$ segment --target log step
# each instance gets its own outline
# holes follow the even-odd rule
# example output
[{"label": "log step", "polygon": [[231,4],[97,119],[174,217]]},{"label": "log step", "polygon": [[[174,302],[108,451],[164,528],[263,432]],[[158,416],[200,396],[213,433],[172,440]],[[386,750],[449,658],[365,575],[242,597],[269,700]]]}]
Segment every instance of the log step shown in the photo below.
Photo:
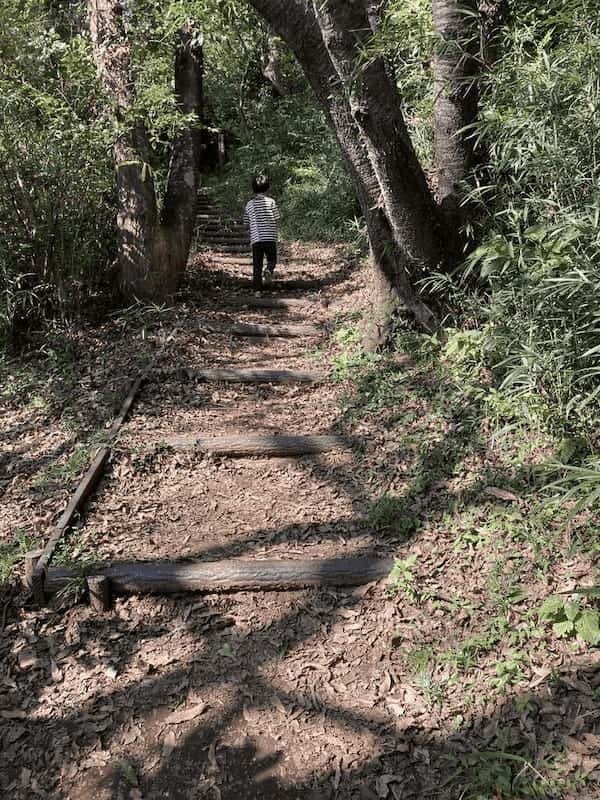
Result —
[{"label": "log step", "polygon": [[199,244],[206,249],[211,249],[223,254],[250,254],[250,244],[248,243],[237,245],[239,244],[224,243],[214,244],[206,242],[200,242]]},{"label": "log step", "polygon": [[309,336],[320,336],[325,333],[324,329],[313,325],[277,325],[242,323],[230,323],[211,320],[200,320],[199,324],[202,329],[210,331],[223,333],[240,336],[273,337],[283,337],[287,338]]},{"label": "log step", "polygon": [[155,447],[164,445],[177,450],[193,449],[202,452],[231,457],[261,456],[266,457],[286,457],[327,452],[349,448],[351,443],[344,437],[333,435],[281,435],[273,434],[227,435],[216,437],[207,437],[195,434],[183,434],[175,436],[168,436],[155,443]]},{"label": "log step", "polygon": [[173,374],[179,379],[183,378],[200,382],[256,383],[276,383],[281,384],[304,383],[313,383],[322,382],[326,377],[326,373],[320,372],[311,372],[281,369],[239,369],[211,368],[207,369],[179,367],[167,370],[157,370],[155,377]]},{"label": "log step", "polygon": [[50,568],[45,575],[44,591],[48,594],[54,594],[72,585],[73,581],[89,575],[108,579],[112,591],[116,593],[171,593],[190,591],[207,593],[237,591],[298,589],[313,586],[356,586],[379,580],[387,576],[392,568],[394,560],[374,557],[358,557],[337,559],[289,559],[247,560],[237,559],[209,562],[121,562],[76,569]]},{"label": "log step", "polygon": [[307,307],[313,304],[311,301],[301,298],[256,297],[249,295],[233,295],[227,298],[227,304],[243,306],[248,308],[287,309],[293,309]]}]

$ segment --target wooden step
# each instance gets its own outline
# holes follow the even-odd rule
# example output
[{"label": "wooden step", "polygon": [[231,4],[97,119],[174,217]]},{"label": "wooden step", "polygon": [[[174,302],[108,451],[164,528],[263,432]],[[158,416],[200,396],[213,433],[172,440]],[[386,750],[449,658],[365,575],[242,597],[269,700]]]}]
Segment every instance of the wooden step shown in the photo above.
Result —
[{"label": "wooden step", "polygon": [[211,245],[210,243],[200,242],[200,247],[208,248],[217,254],[247,254],[249,257],[251,253],[250,244],[240,245],[221,244],[217,245]]},{"label": "wooden step", "polygon": [[250,252],[250,244],[248,238],[239,237],[235,239],[227,239],[220,236],[209,237],[209,236],[202,235],[198,237],[198,243],[200,246],[209,247],[216,250],[229,252],[229,247],[239,247],[241,252]]},{"label": "wooden step", "polygon": [[210,226],[198,226],[197,230],[204,236],[211,237],[221,236],[228,238],[245,237],[246,240],[249,240],[249,236],[248,229],[244,227],[236,228],[232,226],[218,225]]},{"label": "wooden step", "polygon": [[198,324],[204,330],[240,336],[273,337],[282,337],[286,338],[320,336],[327,332],[322,328],[311,325],[278,325],[224,322],[213,320],[199,320]]},{"label": "wooden step", "polygon": [[226,231],[222,229],[209,231],[205,230],[200,231],[203,238],[208,241],[215,242],[221,242],[237,244],[244,243],[248,245],[250,241],[249,236],[247,231],[234,232]]},{"label": "wooden step", "polygon": [[316,586],[356,586],[379,580],[388,576],[394,564],[392,559],[364,556],[352,558],[314,559],[228,559],[220,561],[153,562],[125,561],[70,569],[55,567],[49,569],[45,577],[44,591],[50,594],[55,594],[87,575],[106,579],[109,584],[107,593],[175,593],[183,591],[206,592],[285,590]]},{"label": "wooden step", "polygon": [[193,449],[197,451],[230,457],[248,457],[252,456],[275,457],[286,457],[320,453],[349,448],[349,441],[343,437],[335,435],[294,435],[240,434],[209,437],[193,434],[168,436],[155,443],[155,447],[164,445],[177,450]]},{"label": "wooden step", "polygon": [[[250,295],[232,295],[226,298],[219,298],[225,301],[227,305],[232,305],[250,308],[271,309],[290,309],[305,308],[314,305],[314,301],[301,298],[254,297]],[[321,302],[317,299],[317,303]]]},{"label": "wooden step", "polygon": [[284,369],[280,370],[274,369],[244,369],[210,368],[206,369],[189,367],[179,367],[173,369],[157,370],[154,375],[154,379],[174,374],[179,379],[185,379],[203,382],[250,383],[275,383],[279,384],[312,383],[322,382],[327,377],[325,372],[310,372]]}]

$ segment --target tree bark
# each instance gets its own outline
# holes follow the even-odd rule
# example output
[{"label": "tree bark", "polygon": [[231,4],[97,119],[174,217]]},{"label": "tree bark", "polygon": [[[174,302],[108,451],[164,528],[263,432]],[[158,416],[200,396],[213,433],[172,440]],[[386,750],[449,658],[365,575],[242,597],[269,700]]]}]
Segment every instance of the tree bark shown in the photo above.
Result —
[{"label": "tree bark", "polygon": [[[151,149],[144,121],[134,115],[135,88],[131,70],[131,45],[128,39],[123,19],[123,8],[119,0],[89,0],[89,22],[93,54],[101,83],[105,91],[114,103],[119,134],[113,146],[118,196],[117,222],[120,290],[127,299],[162,299],[176,290],[186,263],[194,223],[199,152],[199,133],[187,127],[174,144],[169,178],[162,219],[159,219],[157,198],[150,165]],[[201,93],[201,59],[191,37],[191,29],[184,29],[178,49],[175,68],[176,93],[180,107],[189,114],[200,111]]]},{"label": "tree bark", "polygon": [[435,44],[433,63],[434,83],[434,162],[438,199],[445,217],[447,236],[447,245],[455,260],[460,259],[464,246],[464,238],[460,231],[468,219],[468,207],[463,204],[464,196],[461,185],[477,161],[473,132],[462,130],[477,121],[478,109],[478,92],[476,76],[478,68],[475,53],[479,43],[477,35],[477,0],[432,0],[432,7]]},{"label": "tree bark", "polygon": [[[406,242],[397,240],[389,218],[384,196],[361,129],[353,114],[348,98],[324,41],[312,4],[306,0],[250,0],[251,4],[284,40],[294,53],[333,128],[367,225],[373,261],[373,312],[365,342],[369,349],[386,344],[391,330],[391,316],[400,303],[420,327],[431,331],[436,325],[435,316],[420,296],[412,281],[414,275],[409,268],[414,266],[414,256],[406,246]],[[430,251],[429,245],[425,242],[425,249]],[[412,210],[408,214],[412,219]]]},{"label": "tree bark", "polygon": [[[269,590],[295,589],[311,586],[353,586],[379,580],[389,575],[394,563],[392,559],[378,558],[370,556],[336,559],[265,559],[259,560],[229,559],[225,561],[151,562],[130,561],[93,565],[94,576],[107,578],[114,593],[175,593],[185,591],[194,591],[207,593],[252,590],[264,591]],[[46,594],[54,594],[64,589],[77,578],[85,577],[86,570],[56,567],[49,570],[44,587]]]},{"label": "tree bark", "polygon": [[120,288],[126,297],[148,297],[154,295],[154,244],[158,214],[154,184],[150,167],[150,147],[145,126],[140,119],[129,119],[133,113],[134,97],[134,84],[131,72],[131,47],[125,31],[122,6],[115,0],[89,0],[89,20],[93,54],[102,86],[115,105],[115,112],[120,132],[113,146],[113,158],[115,163],[118,198],[117,220]]},{"label": "tree bark", "polygon": [[356,0],[349,2],[345,0],[314,0],[313,4],[325,44],[338,75],[340,88],[347,96],[351,112],[367,150],[378,181],[387,218],[404,262],[404,267],[414,281],[430,271],[439,267],[444,260],[437,209],[425,176],[412,145],[404,120],[397,88],[383,57],[375,55],[362,64],[361,50],[367,46],[372,35],[373,9],[369,15],[365,4]]},{"label": "tree bark", "polygon": [[282,63],[283,55],[280,42],[277,37],[269,34],[267,52],[262,64],[262,72],[264,77],[268,80],[272,87],[274,92],[277,97],[284,97],[290,94],[290,87],[283,72]]},{"label": "tree bark", "polygon": [[186,125],[173,144],[169,168],[167,187],[162,209],[160,230],[158,240],[156,267],[165,274],[168,287],[172,290],[177,288],[185,270],[193,235],[197,208],[196,201],[200,184],[201,130],[200,126],[203,116],[203,59],[201,33],[190,22],[179,31],[179,41],[175,61],[175,94],[178,110],[194,117],[194,122]]}]

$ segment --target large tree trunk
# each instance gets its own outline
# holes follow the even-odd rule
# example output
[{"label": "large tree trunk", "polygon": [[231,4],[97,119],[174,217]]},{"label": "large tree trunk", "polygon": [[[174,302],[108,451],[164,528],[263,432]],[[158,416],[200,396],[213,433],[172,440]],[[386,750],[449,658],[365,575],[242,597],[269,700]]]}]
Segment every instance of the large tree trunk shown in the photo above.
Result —
[{"label": "large tree trunk", "polygon": [[339,78],[339,90],[348,98],[351,112],[367,150],[379,184],[386,215],[393,232],[395,241],[403,257],[404,267],[414,281],[441,265],[443,257],[437,208],[425,176],[412,145],[404,120],[397,88],[382,56],[374,56],[365,61],[361,56],[372,35],[373,10],[371,3],[368,15],[366,5],[360,1],[336,0],[314,0],[313,4],[326,47]]},{"label": "large tree trunk", "polygon": [[158,216],[155,190],[151,172],[149,168],[150,148],[145,126],[141,120],[126,120],[132,113],[134,101],[134,88],[131,73],[131,48],[123,24],[123,8],[114,0],[89,0],[89,20],[93,54],[102,86],[115,105],[117,121],[121,132],[113,145],[113,155],[116,171],[118,198],[117,220],[120,288],[126,297],[150,297],[155,294],[154,255],[155,232]]},{"label": "large tree trunk", "polygon": [[186,266],[193,235],[196,215],[196,202],[200,181],[201,135],[200,123],[203,115],[203,56],[200,32],[189,22],[179,33],[179,45],[176,52],[175,69],[175,93],[178,109],[186,115],[195,115],[196,123],[185,127],[173,144],[169,169],[167,188],[163,204],[157,250],[158,266],[167,277],[169,287],[177,288]]},{"label": "large tree trunk", "polygon": [[[131,46],[127,36],[123,19],[123,7],[118,0],[89,0],[89,21],[93,54],[102,86],[115,105],[120,133],[112,148],[117,177],[118,205],[117,220],[120,288],[125,298],[160,300],[176,290],[186,264],[194,223],[199,152],[198,131],[186,128],[174,144],[168,186],[162,217],[159,221],[157,198],[150,163],[151,149],[145,125],[141,119],[132,118],[135,98],[134,83],[131,72]],[[201,109],[201,62],[191,29],[181,30],[181,40],[177,54],[175,72],[176,94],[181,109],[188,113],[199,113]]]},{"label": "large tree trunk", "polygon": [[405,241],[398,241],[392,227],[382,190],[365,141],[324,41],[312,4],[306,0],[250,0],[251,4],[279,34],[293,51],[334,130],[367,225],[373,260],[374,308],[365,344],[369,347],[384,344],[389,336],[391,315],[400,303],[421,328],[430,329],[435,327],[436,321],[431,309],[422,300],[412,281],[413,274],[408,267],[427,262],[419,252],[416,262]]},{"label": "large tree trunk", "polygon": [[467,177],[477,160],[474,144],[475,140],[472,130],[462,130],[475,122],[478,114],[477,62],[474,55],[479,45],[478,39],[477,0],[432,0],[433,23],[435,36],[435,46],[433,62],[434,82],[434,163],[438,198],[445,216],[448,246],[456,260],[463,251],[464,242],[461,231],[468,218],[468,208],[463,203],[464,196],[460,185]]}]

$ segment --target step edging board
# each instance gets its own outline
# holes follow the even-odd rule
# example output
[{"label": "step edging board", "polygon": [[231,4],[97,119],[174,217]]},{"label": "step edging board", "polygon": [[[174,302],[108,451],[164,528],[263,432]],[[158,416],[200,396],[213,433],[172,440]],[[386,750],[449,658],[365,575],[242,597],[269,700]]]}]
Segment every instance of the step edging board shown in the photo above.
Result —
[{"label": "step edging board", "polygon": [[315,435],[247,434],[233,434],[218,436],[204,436],[200,434],[180,434],[167,436],[157,440],[151,445],[155,448],[166,447],[176,450],[190,450],[228,457],[287,457],[323,453],[338,450],[350,450],[353,444],[348,438],[332,434]]}]

